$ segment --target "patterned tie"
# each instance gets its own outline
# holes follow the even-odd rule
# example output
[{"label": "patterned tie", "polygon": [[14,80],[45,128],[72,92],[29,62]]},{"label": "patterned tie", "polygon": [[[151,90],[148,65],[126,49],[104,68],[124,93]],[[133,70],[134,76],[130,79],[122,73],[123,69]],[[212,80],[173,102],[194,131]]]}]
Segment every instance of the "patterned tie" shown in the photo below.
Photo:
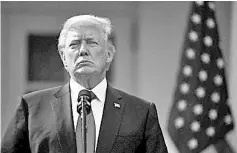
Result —
[{"label": "patterned tie", "polygon": [[[87,114],[86,119],[86,153],[95,153],[95,143],[96,131],[95,122],[92,110],[90,106],[91,106],[89,103],[89,108],[88,110],[89,114]],[[82,119],[80,114],[79,113],[76,129],[76,135],[77,149],[77,153],[83,153],[82,146],[84,143],[82,139]],[[89,91],[91,94],[91,102],[94,99],[96,99],[96,95],[91,91]],[[87,105],[86,107],[88,107]]]}]

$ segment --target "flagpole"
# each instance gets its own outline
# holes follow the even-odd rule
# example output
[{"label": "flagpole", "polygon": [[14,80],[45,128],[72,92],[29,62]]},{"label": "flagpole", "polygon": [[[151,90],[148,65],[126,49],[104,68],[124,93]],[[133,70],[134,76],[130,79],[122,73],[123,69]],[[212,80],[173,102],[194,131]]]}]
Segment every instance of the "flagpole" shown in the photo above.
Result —
[{"label": "flagpole", "polygon": [[214,143],[214,145],[217,152],[218,153],[236,153],[234,151],[225,138],[219,140],[218,141],[215,145]]}]

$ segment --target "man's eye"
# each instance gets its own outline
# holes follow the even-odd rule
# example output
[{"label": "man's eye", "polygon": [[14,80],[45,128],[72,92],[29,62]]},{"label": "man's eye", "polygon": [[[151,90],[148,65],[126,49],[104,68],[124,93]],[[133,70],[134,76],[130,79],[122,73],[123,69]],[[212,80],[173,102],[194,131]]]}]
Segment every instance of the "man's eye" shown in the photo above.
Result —
[{"label": "man's eye", "polygon": [[70,47],[78,45],[75,43],[73,43],[69,45]]},{"label": "man's eye", "polygon": [[95,41],[89,41],[86,43],[91,44],[97,45],[99,44]]},{"label": "man's eye", "polygon": [[76,43],[73,43],[68,46],[72,49],[74,49],[78,48],[78,45],[80,44]]}]

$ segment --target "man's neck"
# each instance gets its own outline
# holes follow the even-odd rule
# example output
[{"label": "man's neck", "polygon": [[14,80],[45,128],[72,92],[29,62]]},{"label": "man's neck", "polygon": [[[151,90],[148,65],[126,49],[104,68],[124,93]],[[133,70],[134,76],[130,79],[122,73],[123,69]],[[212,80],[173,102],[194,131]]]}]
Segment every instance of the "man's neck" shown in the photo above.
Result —
[{"label": "man's neck", "polygon": [[87,89],[91,90],[92,89],[100,83],[105,77],[106,76],[100,77],[85,77],[81,76],[80,78],[72,77],[73,80],[79,84]]}]

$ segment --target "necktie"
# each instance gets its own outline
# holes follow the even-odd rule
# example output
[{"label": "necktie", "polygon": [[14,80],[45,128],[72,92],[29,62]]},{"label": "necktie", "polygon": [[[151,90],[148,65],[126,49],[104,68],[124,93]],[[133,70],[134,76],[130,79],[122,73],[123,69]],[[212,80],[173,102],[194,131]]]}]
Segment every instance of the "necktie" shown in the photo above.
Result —
[{"label": "necktie", "polygon": [[[89,108],[89,114],[86,115],[86,153],[95,153],[95,144],[96,130],[94,118],[93,113],[91,108]],[[84,143],[82,139],[82,119],[80,114],[79,113],[76,129],[76,133],[77,149],[77,153],[83,153],[82,146]],[[91,91],[90,90],[91,96],[91,101],[96,98],[96,95]]]}]

